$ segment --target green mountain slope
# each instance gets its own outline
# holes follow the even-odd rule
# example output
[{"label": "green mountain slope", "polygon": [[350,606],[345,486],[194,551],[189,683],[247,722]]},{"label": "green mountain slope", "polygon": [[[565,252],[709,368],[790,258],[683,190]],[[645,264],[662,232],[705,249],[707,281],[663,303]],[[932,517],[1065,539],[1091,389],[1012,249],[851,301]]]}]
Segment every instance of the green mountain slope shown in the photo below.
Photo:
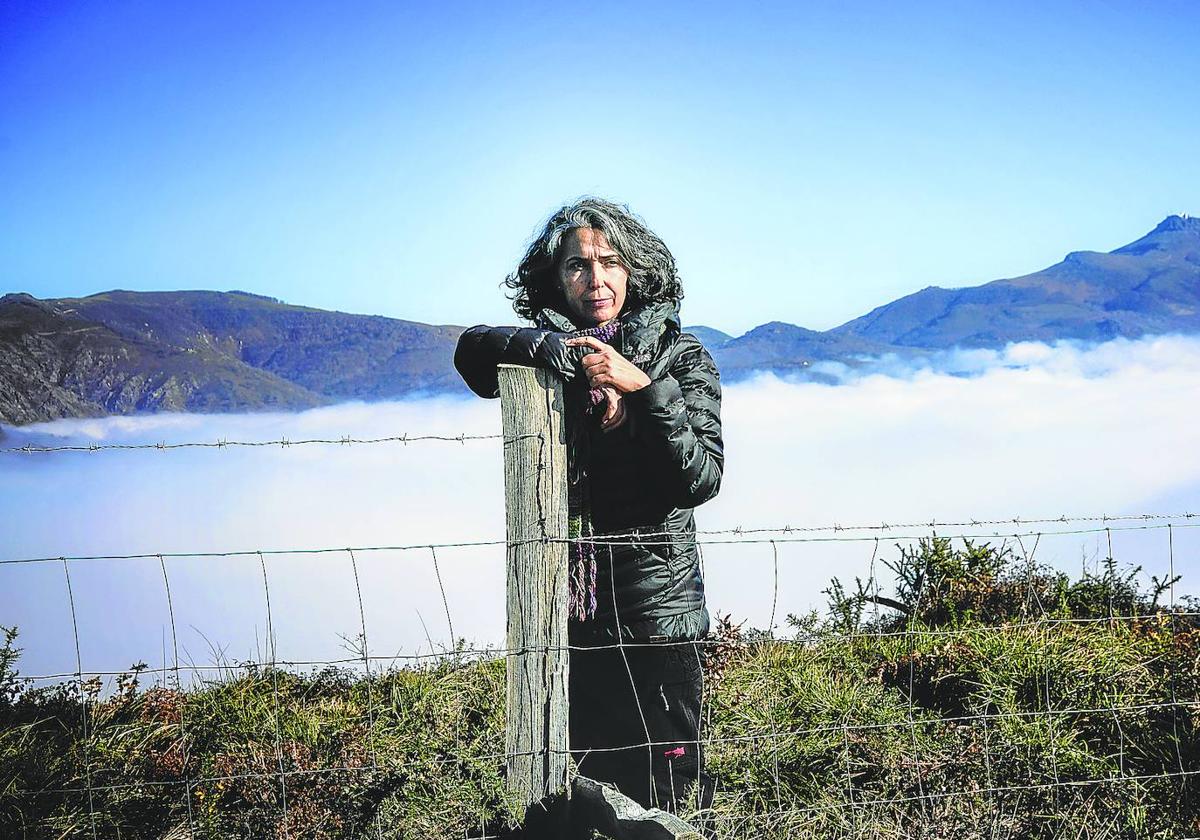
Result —
[{"label": "green mountain slope", "polygon": [[1200,219],[1171,215],[1145,236],[1110,253],[1072,252],[1061,262],[1039,272],[962,289],[928,288],[876,309],[831,331],[837,336],[853,336],[884,344],[931,349],[954,347],[997,347],[1011,341],[1063,339],[1106,340],[1120,336],[1134,338],[1150,334],[1200,331]]}]

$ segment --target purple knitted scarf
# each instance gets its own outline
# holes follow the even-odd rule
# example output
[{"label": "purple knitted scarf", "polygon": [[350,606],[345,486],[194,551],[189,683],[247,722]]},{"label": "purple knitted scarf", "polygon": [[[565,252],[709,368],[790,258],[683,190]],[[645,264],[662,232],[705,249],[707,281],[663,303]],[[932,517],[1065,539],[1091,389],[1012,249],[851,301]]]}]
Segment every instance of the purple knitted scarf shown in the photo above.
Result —
[{"label": "purple knitted scarf", "polygon": [[[585,620],[595,616],[597,608],[597,566],[594,543],[589,540],[594,534],[591,517],[590,491],[586,464],[576,464],[567,472],[575,478],[568,484],[568,537],[570,541],[569,584],[569,615],[579,620]],[[571,337],[593,336],[606,343],[610,343],[620,327],[616,319],[606,324],[570,333]],[[607,400],[602,388],[590,388],[587,403],[577,420],[581,424],[587,422]],[[586,439],[587,429],[579,428],[574,431],[578,439]],[[577,458],[576,446],[571,446],[568,454]]]}]

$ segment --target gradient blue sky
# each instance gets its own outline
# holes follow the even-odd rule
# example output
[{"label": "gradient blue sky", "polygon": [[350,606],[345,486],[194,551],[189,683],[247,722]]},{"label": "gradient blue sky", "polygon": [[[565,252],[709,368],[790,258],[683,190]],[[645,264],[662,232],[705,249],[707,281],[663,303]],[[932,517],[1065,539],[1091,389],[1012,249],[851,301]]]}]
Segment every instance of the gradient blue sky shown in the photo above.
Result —
[{"label": "gradient blue sky", "polygon": [[0,2],[0,291],[27,291],[39,297],[81,296],[109,289],[244,289],[311,306],[459,325],[515,319],[498,286],[539,221],[560,202],[589,191],[627,202],[666,239],[679,261],[687,292],[684,319],[737,333],[771,319],[826,329],[924,285],[968,285],[1043,268],[1073,249],[1110,250],[1138,237],[1171,212],[1199,212],[1200,162],[1200,3],[729,3],[479,4],[141,2]]}]

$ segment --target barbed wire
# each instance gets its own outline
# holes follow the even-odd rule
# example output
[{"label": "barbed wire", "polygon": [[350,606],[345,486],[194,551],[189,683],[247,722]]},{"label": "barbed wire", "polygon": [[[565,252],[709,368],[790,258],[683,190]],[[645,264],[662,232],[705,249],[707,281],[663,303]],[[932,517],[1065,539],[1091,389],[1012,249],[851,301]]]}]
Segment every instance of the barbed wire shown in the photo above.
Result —
[{"label": "barbed wire", "polygon": [[[920,529],[991,527],[1012,525],[1016,527],[1046,524],[1101,523],[1141,522],[1145,523],[1200,519],[1200,514],[1189,512],[1171,514],[1159,513],[1112,515],[1061,516],[1049,518],[960,519],[945,521],[932,520],[852,525],[832,524],[809,526],[781,526],[748,528],[741,526],[719,529],[696,529],[696,536],[715,536],[728,535],[751,538],[743,541],[752,541],[756,535],[835,532],[885,531]],[[592,535],[589,540],[598,544],[625,544],[625,540],[633,541],[654,538],[689,539],[688,535],[676,531],[639,528],[631,528]],[[1038,533],[1075,533],[1072,531],[1028,532],[1028,536]],[[1104,527],[1093,529],[1100,532]],[[997,536],[1006,533],[997,531]],[[952,536],[972,536],[965,534]]]},{"label": "barbed wire", "polygon": [[46,446],[27,444],[21,446],[0,448],[0,453],[25,454],[60,452],[95,452],[117,450],[154,450],[165,451],[190,448],[211,448],[222,449],[242,447],[288,447],[308,445],[367,445],[391,443],[407,444],[422,442],[453,442],[463,444],[469,441],[504,440],[503,434],[462,434],[457,435],[407,434],[375,438],[358,438],[350,436],[342,436],[338,438],[317,438],[290,440],[286,438],[273,440],[251,441],[220,439],[213,442],[201,442],[197,441],[169,443],[165,441],[129,444],[70,444]]}]

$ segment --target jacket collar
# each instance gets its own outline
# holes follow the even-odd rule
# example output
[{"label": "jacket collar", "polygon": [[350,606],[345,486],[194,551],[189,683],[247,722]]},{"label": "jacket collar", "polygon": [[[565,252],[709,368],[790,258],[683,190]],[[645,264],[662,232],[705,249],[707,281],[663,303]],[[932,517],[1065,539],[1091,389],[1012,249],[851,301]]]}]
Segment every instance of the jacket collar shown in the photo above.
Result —
[{"label": "jacket collar", "polygon": [[538,312],[534,319],[537,326],[544,329],[548,329],[560,332],[574,332],[581,328],[574,325],[572,321],[556,310],[551,308],[544,308]]},{"label": "jacket collar", "polygon": [[[681,331],[680,306],[678,300],[646,304],[622,314],[619,318],[621,325],[616,344],[618,351],[637,364],[643,364],[651,358],[656,350],[660,339],[666,331],[677,334]],[[581,328],[560,312],[551,308],[545,308],[539,312],[535,320],[539,327],[562,332],[575,332]]]}]

